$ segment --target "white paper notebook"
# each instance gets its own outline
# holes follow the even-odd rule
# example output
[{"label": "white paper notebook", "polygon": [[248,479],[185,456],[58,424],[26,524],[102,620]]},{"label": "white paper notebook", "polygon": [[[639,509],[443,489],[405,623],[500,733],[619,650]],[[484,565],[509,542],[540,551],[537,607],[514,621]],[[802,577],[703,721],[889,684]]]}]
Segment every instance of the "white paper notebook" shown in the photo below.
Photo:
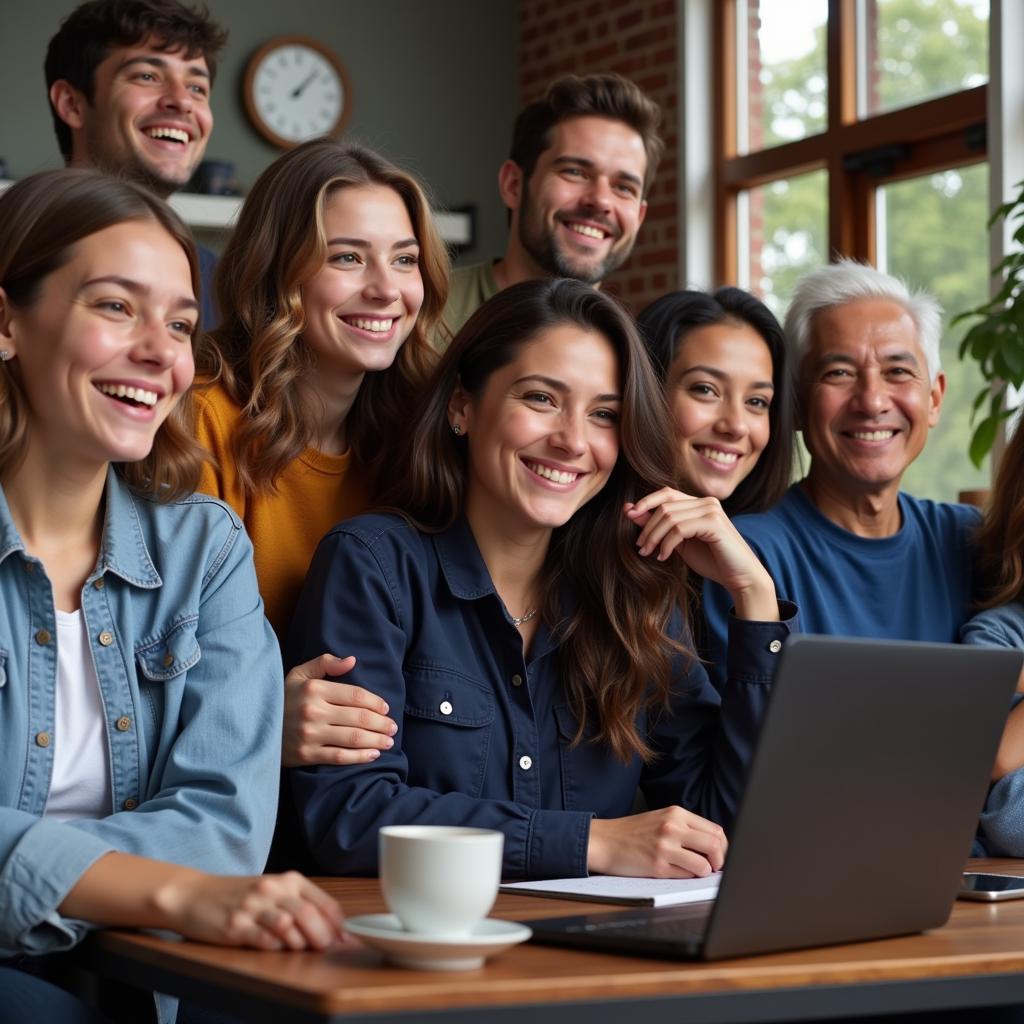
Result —
[{"label": "white paper notebook", "polygon": [[668,906],[716,899],[721,873],[717,872],[705,878],[681,879],[666,879],[594,875],[589,877],[531,881],[503,884],[499,890],[506,893],[644,906]]}]

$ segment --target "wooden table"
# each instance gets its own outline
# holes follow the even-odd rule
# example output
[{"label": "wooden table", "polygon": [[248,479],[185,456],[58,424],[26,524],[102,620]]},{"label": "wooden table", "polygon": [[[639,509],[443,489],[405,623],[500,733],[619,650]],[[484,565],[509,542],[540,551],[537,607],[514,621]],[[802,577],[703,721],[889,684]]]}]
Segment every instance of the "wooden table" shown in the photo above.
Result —
[{"label": "wooden table", "polygon": [[[524,944],[469,972],[422,972],[389,967],[368,948],[326,954],[241,951],[120,931],[99,932],[86,943],[84,954],[89,967],[99,974],[192,999],[255,1021],[376,1023],[528,1021],[532,1024],[618,1024],[642,1013],[643,1024],[799,1020],[829,1016],[1024,1003],[1024,899],[997,904],[957,902],[947,926],[916,936],[710,963],[684,963],[616,956]],[[501,895],[493,916],[522,919],[578,913],[609,906]],[[349,915],[384,911],[376,879],[321,879],[320,884],[341,899]],[[971,867],[1024,875],[1024,861],[971,861]]]}]

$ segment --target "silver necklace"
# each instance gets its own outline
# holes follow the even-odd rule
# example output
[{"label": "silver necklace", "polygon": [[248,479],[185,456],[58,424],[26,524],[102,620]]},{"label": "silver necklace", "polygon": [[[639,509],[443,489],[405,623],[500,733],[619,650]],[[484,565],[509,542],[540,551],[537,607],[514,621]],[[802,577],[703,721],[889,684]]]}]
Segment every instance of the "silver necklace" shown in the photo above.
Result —
[{"label": "silver necklace", "polygon": [[533,619],[537,615],[537,610],[535,607],[520,617],[510,616],[513,625],[517,628]]}]

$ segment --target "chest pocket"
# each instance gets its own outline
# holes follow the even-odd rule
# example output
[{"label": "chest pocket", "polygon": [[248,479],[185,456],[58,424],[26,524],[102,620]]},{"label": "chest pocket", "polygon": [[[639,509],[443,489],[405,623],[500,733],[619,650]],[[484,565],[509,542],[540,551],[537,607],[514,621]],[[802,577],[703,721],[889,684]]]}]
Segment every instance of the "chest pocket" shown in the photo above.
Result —
[{"label": "chest pocket", "polygon": [[198,616],[191,616],[174,624],[163,631],[154,639],[148,639],[137,645],[135,653],[137,662],[144,677],[151,682],[165,682],[178,676],[192,668],[200,659],[201,654],[196,635]]},{"label": "chest pocket", "polygon": [[449,670],[422,666],[406,667],[406,702],[401,742],[409,767],[409,785],[428,787],[440,792],[460,792],[478,798],[483,788],[495,714],[494,696],[481,683]]},{"label": "chest pocket", "polygon": [[553,708],[558,735],[563,804],[565,810],[582,810],[594,812],[600,817],[618,817],[630,814],[640,775],[640,760],[634,756],[629,763],[624,763],[616,757],[605,743],[594,741],[598,723],[593,712],[588,714],[586,726],[579,742],[574,746],[573,741],[578,728],[578,719],[569,705],[558,705]]}]

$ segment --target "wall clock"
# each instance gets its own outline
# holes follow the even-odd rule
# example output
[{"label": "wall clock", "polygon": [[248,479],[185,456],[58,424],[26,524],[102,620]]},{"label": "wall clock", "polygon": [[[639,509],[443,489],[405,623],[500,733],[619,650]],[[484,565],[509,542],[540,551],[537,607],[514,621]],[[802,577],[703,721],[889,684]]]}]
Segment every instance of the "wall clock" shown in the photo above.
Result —
[{"label": "wall clock", "polygon": [[320,42],[301,36],[281,36],[268,41],[249,59],[244,82],[244,97],[247,114],[257,130],[274,145],[285,150],[311,138],[339,133],[347,120],[351,109],[351,89],[346,71],[334,53]]}]

